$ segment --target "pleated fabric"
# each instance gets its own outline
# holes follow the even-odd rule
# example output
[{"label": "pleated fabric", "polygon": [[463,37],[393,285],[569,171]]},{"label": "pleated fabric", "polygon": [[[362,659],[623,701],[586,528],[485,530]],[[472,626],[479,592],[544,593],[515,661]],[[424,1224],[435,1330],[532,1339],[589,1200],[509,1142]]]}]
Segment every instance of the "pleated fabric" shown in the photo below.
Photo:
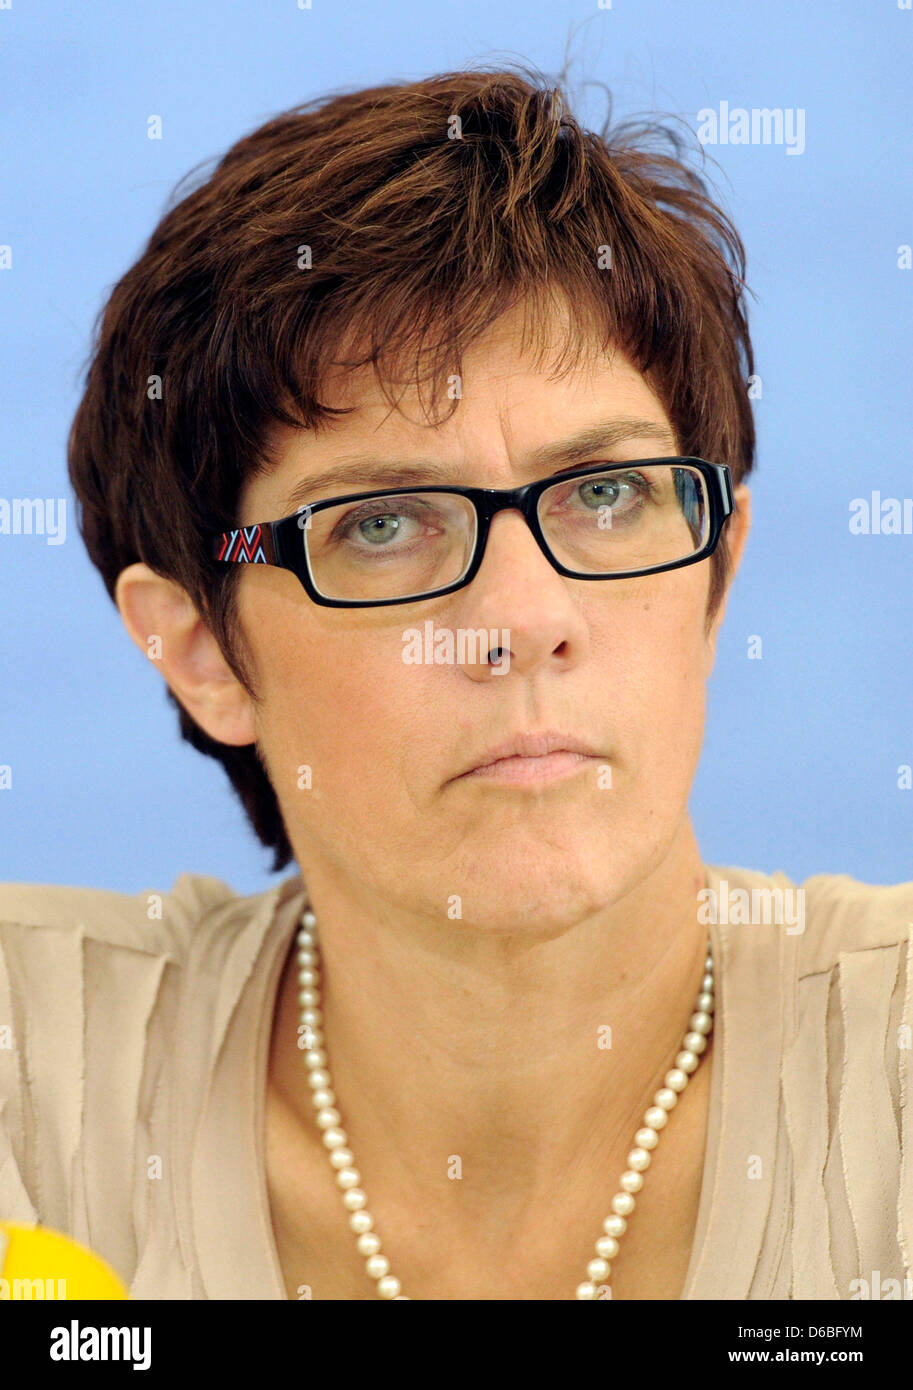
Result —
[{"label": "pleated fabric", "polygon": [[[62,1230],[101,1254],[139,1299],[282,1299],[286,1296],[270,1218],[262,1137],[268,1054],[277,989],[307,893],[298,873],[263,894],[239,896],[217,878],[183,874],[168,893],[121,893],[30,884],[0,884],[0,1218]],[[913,883],[874,887],[845,876],[819,875],[803,882],[804,920],[740,920],[738,896],[791,904],[797,888],[785,875],[706,866],[718,911],[708,925],[716,966],[716,1018],[704,1171],[694,1244],[682,1297],[691,1300],[913,1298]]]},{"label": "pleated fabric", "polygon": [[[715,1038],[704,1177],[692,1256],[682,1297],[694,1299],[798,1299],[913,1298],[910,1260],[913,1231],[913,882],[890,886],[867,885],[844,875],[818,875],[804,881],[804,926],[719,922],[710,926],[717,971]],[[707,883],[723,898],[720,881],[749,893],[780,890],[788,903],[797,886],[781,873],[768,876],[739,869],[707,868]]]}]

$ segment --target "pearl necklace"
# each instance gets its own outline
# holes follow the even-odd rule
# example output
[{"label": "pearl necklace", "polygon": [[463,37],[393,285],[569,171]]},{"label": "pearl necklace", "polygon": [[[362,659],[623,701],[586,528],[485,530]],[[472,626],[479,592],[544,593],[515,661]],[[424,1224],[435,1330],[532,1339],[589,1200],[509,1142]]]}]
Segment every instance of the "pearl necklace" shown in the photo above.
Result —
[{"label": "pearl necklace", "polygon": [[[315,935],[316,917],[308,907],[303,913],[301,927],[297,935],[301,1016],[298,1045],[303,1051],[316,1117],[342,1197],[368,1276],[375,1281],[379,1298],[404,1300],[399,1279],[390,1273],[389,1261],[381,1252],[381,1240],[373,1230],[373,1219],[366,1207],[367,1202],[335,1101],[321,1029],[319,950]],[[635,1202],[634,1194],[640,1191],[661,1131],[698,1064],[713,1026],[714,988],[712,951],[709,937],[704,974],[690,1023],[674,1065],[665,1075],[664,1086],[655,1093],[653,1105],[644,1112],[644,1127],[637,1130],[617,1192],[611,1202],[612,1213],[603,1222],[604,1235],[595,1242],[596,1257],[587,1264],[587,1279],[576,1287],[576,1299],[597,1300],[600,1286],[608,1277]]]}]

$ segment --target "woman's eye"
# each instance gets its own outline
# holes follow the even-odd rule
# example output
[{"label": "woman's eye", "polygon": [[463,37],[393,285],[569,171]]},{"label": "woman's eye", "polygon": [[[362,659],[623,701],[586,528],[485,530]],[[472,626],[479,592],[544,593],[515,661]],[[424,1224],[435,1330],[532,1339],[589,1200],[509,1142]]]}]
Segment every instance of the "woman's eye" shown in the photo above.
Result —
[{"label": "woman's eye", "polygon": [[613,505],[617,500],[622,490],[622,485],[614,480],[606,483],[596,483],[592,482],[581,485],[579,492],[585,501]]},{"label": "woman's eye", "polygon": [[347,542],[364,548],[383,549],[392,549],[413,540],[427,532],[428,527],[434,523],[435,515],[430,509],[424,508],[408,511],[404,508],[379,511],[375,509],[352,513],[342,518],[332,530],[330,540]]},{"label": "woman's eye", "polygon": [[358,537],[374,544],[381,544],[398,538],[402,539],[409,534],[409,523],[414,520],[392,513],[384,513],[360,519],[355,525]]},{"label": "woman's eye", "polygon": [[588,506],[595,507],[614,506],[635,501],[644,495],[648,488],[648,484],[639,474],[625,475],[586,479],[576,485],[575,494]]}]

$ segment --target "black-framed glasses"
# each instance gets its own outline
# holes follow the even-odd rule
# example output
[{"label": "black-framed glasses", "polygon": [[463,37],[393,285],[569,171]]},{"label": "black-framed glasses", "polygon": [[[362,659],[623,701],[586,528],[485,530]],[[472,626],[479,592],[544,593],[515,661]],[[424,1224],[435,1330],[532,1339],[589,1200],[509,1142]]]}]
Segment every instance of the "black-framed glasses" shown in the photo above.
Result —
[{"label": "black-framed glasses", "polygon": [[543,553],[560,575],[583,580],[635,577],[675,569],[710,557],[734,505],[730,468],[693,457],[669,457],[582,467],[510,490],[436,485],[372,490],[316,501],[281,519],[223,532],[211,538],[211,557],[220,562],[272,564],[293,571],[314,603],[334,607],[365,607],[405,603],[447,594],[471,582],[482,563],[492,518],[502,510],[520,510]]}]

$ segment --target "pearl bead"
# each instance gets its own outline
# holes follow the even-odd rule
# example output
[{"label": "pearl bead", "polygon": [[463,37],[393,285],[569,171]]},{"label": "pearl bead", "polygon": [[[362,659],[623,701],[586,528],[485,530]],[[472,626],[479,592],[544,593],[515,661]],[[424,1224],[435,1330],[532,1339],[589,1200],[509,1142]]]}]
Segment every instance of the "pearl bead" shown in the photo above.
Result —
[{"label": "pearl bead", "polygon": [[297,961],[300,967],[307,968],[314,966],[317,960],[317,953],[311,947],[300,947],[297,953]]},{"label": "pearl bead", "polygon": [[350,1211],[358,1211],[366,1205],[366,1197],[364,1192],[359,1188],[351,1188],[344,1193],[343,1198],[343,1202],[346,1208]]},{"label": "pearl bead", "polygon": [[654,1099],[656,1106],[666,1111],[672,1110],[677,1103],[678,1096],[676,1092],[668,1087],[660,1089],[655,1095]]},{"label": "pearl bead", "polygon": [[707,1039],[703,1034],[691,1031],[686,1034],[683,1041],[683,1046],[696,1054],[701,1054],[706,1050],[707,1044]]},{"label": "pearl bead", "polygon": [[712,973],[706,973],[702,979],[701,984],[701,992],[711,992],[714,987],[714,978]]},{"label": "pearl bead", "polygon": [[389,1262],[385,1255],[380,1254],[376,1254],[369,1257],[366,1261],[366,1269],[368,1274],[371,1278],[376,1280],[381,1278],[387,1274],[389,1270]]},{"label": "pearl bead", "polygon": [[608,1216],[604,1219],[603,1228],[607,1236],[614,1238],[620,1238],[624,1233],[627,1227],[627,1222],[622,1214],[616,1213]]},{"label": "pearl bead", "polygon": [[349,1221],[350,1227],[355,1233],[360,1235],[369,1231],[373,1225],[373,1217],[364,1209],[353,1212],[350,1216]]},{"label": "pearl bead", "polygon": [[711,1031],[712,1025],[712,1018],[708,1013],[701,1011],[697,1011],[691,1016],[690,1023],[691,1030],[706,1035]]},{"label": "pearl bead", "polygon": [[331,1149],[337,1148],[347,1143],[347,1137],[344,1131],[339,1128],[326,1130],[323,1134],[323,1142],[326,1148]]},{"label": "pearl bead", "polygon": [[346,1167],[338,1172],[336,1176],[336,1181],[338,1186],[343,1189],[348,1189],[357,1187],[361,1179],[360,1173],[355,1169],[350,1167]]},{"label": "pearl bead", "polygon": [[340,1113],[334,1108],[328,1107],[318,1111],[316,1118],[317,1125],[322,1129],[329,1129],[337,1127],[340,1123],[341,1119]]},{"label": "pearl bead", "polygon": [[300,990],[298,997],[298,1003],[300,1007],[315,1007],[318,1003],[318,997],[316,991],[310,988]]},{"label": "pearl bead", "polygon": [[339,1169],[352,1166],[354,1162],[354,1158],[352,1152],[346,1147],[340,1147],[333,1150],[330,1154],[330,1161],[333,1167]]},{"label": "pearl bead", "polygon": [[654,1130],[659,1131],[667,1124],[668,1118],[666,1110],[657,1106],[648,1109],[645,1113],[644,1119],[646,1125]]},{"label": "pearl bead", "polygon": [[702,993],[698,996],[697,1005],[697,1010],[710,1013],[714,1006],[714,996],[712,991]]},{"label": "pearl bead", "polygon": [[684,1071],[678,1068],[672,1068],[666,1075],[664,1079],[666,1087],[680,1094],[688,1084],[688,1074]]},{"label": "pearl bead", "polygon": [[313,946],[314,937],[312,933],[304,928],[298,931],[296,938],[298,946],[305,949]]},{"label": "pearl bead", "polygon": [[645,1148],[637,1147],[631,1150],[628,1155],[627,1162],[629,1169],[633,1170],[637,1172],[642,1172],[649,1167],[651,1160],[651,1155]]},{"label": "pearl bead", "polygon": [[311,1071],[308,1079],[310,1087],[315,1090],[324,1089],[330,1086],[331,1083],[329,1073],[325,1070],[316,1069]]},{"label": "pearl bead", "polygon": [[619,1244],[617,1240],[610,1236],[602,1236],[596,1242],[595,1247],[599,1256],[607,1260],[613,1259],[618,1252],[619,1248]]},{"label": "pearl bead", "polygon": [[335,1093],[331,1090],[326,1089],[314,1091],[311,1098],[315,1108],[320,1109],[331,1107],[335,1100]]},{"label": "pearl bead", "polygon": [[618,1215],[627,1216],[633,1212],[635,1205],[635,1199],[628,1191],[623,1191],[616,1194],[612,1199],[611,1204],[612,1208]]},{"label": "pearl bead", "polygon": [[326,1054],[320,1047],[307,1050],[304,1055],[303,1059],[305,1067],[311,1070],[318,1070],[324,1067],[327,1060]]},{"label": "pearl bead", "polygon": [[317,974],[313,969],[305,967],[299,970],[298,975],[298,983],[303,988],[313,988],[317,981]]},{"label": "pearl bead", "polygon": [[589,1279],[597,1284],[607,1278],[610,1272],[610,1266],[603,1258],[597,1258],[590,1261],[587,1266],[587,1272]]},{"label": "pearl bead", "polygon": [[619,1181],[622,1189],[627,1193],[635,1193],[641,1190],[644,1183],[644,1179],[641,1173],[628,1168],[622,1175]]},{"label": "pearl bead", "polygon": [[385,1299],[394,1299],[400,1296],[401,1283],[395,1276],[390,1275],[386,1275],[377,1282],[377,1289],[380,1296]]},{"label": "pearl bead", "polygon": [[635,1144],[639,1147],[648,1150],[654,1149],[658,1143],[658,1135],[655,1129],[650,1127],[646,1127],[638,1130],[635,1136]]},{"label": "pearl bead", "polygon": [[318,1028],[322,1020],[322,1011],[315,1008],[313,1009],[305,1009],[301,1011],[301,1021],[306,1027],[314,1029]]},{"label": "pearl bead", "polygon": [[693,1052],[687,1050],[683,1050],[676,1055],[676,1067],[689,1075],[694,1072],[698,1065],[698,1056]]},{"label": "pearl bead", "polygon": [[302,922],[306,927],[313,928],[316,924],[316,917],[313,912],[312,908],[309,906],[303,910],[302,917]]},{"label": "pearl bead", "polygon": [[381,1244],[379,1237],[373,1232],[368,1231],[358,1237],[357,1244],[358,1252],[365,1257],[377,1254],[379,1252]]},{"label": "pearl bead", "polygon": [[578,1285],[576,1292],[576,1298],[579,1300],[596,1300],[596,1286],[591,1282],[585,1282]]}]

